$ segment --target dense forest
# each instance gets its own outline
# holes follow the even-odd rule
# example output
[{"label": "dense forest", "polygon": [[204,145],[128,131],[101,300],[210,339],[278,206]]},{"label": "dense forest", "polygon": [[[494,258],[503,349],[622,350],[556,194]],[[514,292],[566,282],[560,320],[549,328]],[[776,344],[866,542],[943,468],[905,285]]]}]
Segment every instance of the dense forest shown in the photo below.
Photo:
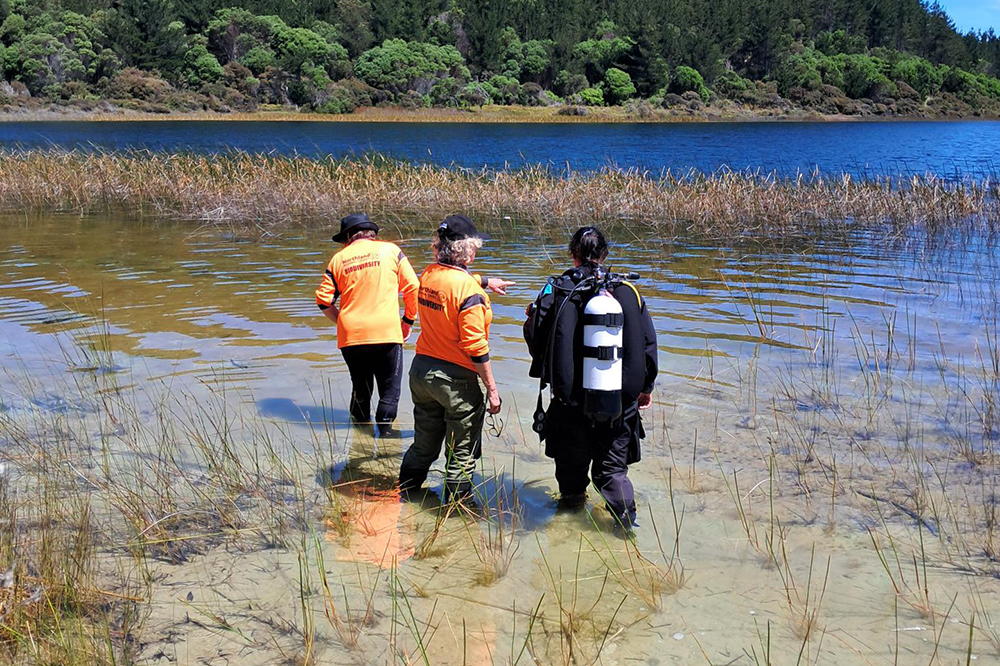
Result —
[{"label": "dense forest", "polygon": [[909,0],[460,0],[0,0],[0,105],[41,103],[90,108],[112,101],[119,106],[149,111],[190,110],[251,110],[270,104],[324,113],[346,113],[370,105],[479,107],[489,104],[608,106],[621,104],[697,110],[707,104],[762,108],[796,107],[823,113],[866,114],[996,114],[1000,101],[1000,38],[993,32],[960,34],[939,5]]}]

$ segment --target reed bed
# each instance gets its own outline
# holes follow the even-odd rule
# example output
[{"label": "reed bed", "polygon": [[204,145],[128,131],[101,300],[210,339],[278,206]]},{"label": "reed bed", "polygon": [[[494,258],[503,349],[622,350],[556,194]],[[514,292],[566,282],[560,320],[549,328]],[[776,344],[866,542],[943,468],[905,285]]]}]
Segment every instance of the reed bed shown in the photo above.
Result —
[{"label": "reed bed", "polygon": [[[224,375],[206,386],[143,381],[139,390],[128,375],[92,370],[114,365],[106,333],[88,336],[97,346],[68,350],[63,380],[28,377],[4,384],[0,423],[0,663],[138,664],[169,657],[210,662],[217,644],[236,646],[231,654],[260,654],[259,663],[435,664],[439,663],[582,664],[663,650],[686,649],[687,663],[730,663],[741,647],[747,663],[853,663],[860,654],[879,664],[911,651],[922,664],[943,664],[961,648],[987,662],[1000,654],[997,537],[996,413],[1000,368],[997,337],[984,338],[982,355],[967,366],[942,351],[941,414],[908,392],[921,383],[890,320],[884,336],[855,335],[857,372],[844,368],[846,387],[822,387],[823,344],[800,351],[814,362],[775,372],[802,373],[801,382],[770,383],[741,378],[750,387],[719,388],[720,430],[684,445],[685,422],[669,421],[677,442],[660,436],[653,424],[667,416],[652,412],[646,469],[667,465],[661,487],[643,483],[643,526],[631,540],[612,537],[611,518],[600,511],[552,518],[552,530],[532,526],[519,463],[476,474],[479,512],[441,507],[433,495],[397,508],[391,526],[401,543],[378,552],[379,564],[358,557],[357,542],[376,535],[370,510],[386,504],[382,486],[402,451],[375,450],[360,434],[348,451],[334,422],[294,430],[245,408],[254,397],[227,387]],[[888,430],[924,418],[964,427],[954,448],[934,438],[894,443]],[[728,436],[727,420],[753,406],[740,393],[761,390],[761,414]],[[799,409],[809,396],[829,394],[839,408]],[[66,396],[52,408],[29,400],[44,391]],[[889,631],[857,635],[856,615]],[[699,466],[705,448],[717,462],[718,474]],[[674,470],[679,460],[691,461],[676,490]],[[325,389],[318,412],[328,414],[334,391]],[[654,454],[669,445],[680,457]],[[923,403],[925,416],[903,408]],[[727,396],[738,402],[736,413],[725,406]],[[345,462],[335,479],[330,462]],[[697,608],[714,603],[710,617]]]},{"label": "reed bed", "polygon": [[473,214],[533,220],[540,226],[588,220],[637,222],[664,235],[690,233],[723,240],[745,237],[802,237],[821,231],[875,231],[889,236],[917,228],[931,232],[975,228],[994,233],[1000,218],[1000,186],[994,178],[951,182],[934,176],[858,179],[849,175],[829,177],[816,173],[785,179],[774,173],[719,172],[711,175],[608,168],[592,173],[562,172],[538,166],[512,170],[471,170],[404,163],[373,156],[349,161],[235,153],[213,156],[182,154],[33,151],[0,152],[0,210],[11,212],[70,212],[123,211],[131,215],[270,227],[304,221],[339,219],[345,210],[360,209],[388,213],[402,211],[431,215],[458,210]]}]

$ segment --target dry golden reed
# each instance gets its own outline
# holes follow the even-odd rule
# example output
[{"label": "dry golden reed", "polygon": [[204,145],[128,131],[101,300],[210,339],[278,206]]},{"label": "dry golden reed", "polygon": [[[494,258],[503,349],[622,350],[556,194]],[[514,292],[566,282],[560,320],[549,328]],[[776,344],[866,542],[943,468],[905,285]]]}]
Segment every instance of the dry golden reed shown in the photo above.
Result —
[{"label": "dry golden reed", "polygon": [[133,153],[92,153],[36,150],[0,153],[0,211],[17,212],[121,210],[131,215],[271,225],[314,219],[338,219],[345,210],[394,211],[433,214],[455,211],[549,222],[632,220],[664,234],[687,232],[715,237],[803,235],[824,229],[904,231],[915,227],[933,231],[955,226],[995,228],[1000,217],[1000,187],[995,179],[948,181],[933,176],[861,179],[846,175],[831,177],[815,174],[784,178],[772,173],[660,174],[646,171],[607,169],[592,173],[558,172],[537,166],[514,170],[470,170],[393,162],[377,157],[345,161],[291,156],[263,156],[237,152],[220,155]]}]

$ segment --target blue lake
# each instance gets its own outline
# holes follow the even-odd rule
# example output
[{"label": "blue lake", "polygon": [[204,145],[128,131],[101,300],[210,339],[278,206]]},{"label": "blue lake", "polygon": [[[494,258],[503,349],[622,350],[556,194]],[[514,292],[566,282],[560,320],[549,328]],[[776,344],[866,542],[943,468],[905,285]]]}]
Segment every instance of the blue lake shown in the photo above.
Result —
[{"label": "blue lake", "polygon": [[376,152],[411,161],[461,167],[498,169],[535,164],[586,171],[607,167],[712,172],[722,169],[779,171],[783,176],[817,169],[828,174],[850,173],[858,176],[932,174],[951,179],[992,175],[1000,162],[1000,121],[934,121],[892,122],[604,124],[525,124],[232,121],[80,122],[0,122],[0,147],[92,149],[213,152],[234,151],[340,157]]}]

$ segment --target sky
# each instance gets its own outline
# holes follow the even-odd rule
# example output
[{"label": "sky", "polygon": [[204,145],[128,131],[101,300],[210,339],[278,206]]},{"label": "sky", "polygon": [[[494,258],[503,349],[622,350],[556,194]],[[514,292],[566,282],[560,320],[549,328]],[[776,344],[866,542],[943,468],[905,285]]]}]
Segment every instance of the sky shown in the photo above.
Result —
[{"label": "sky", "polygon": [[942,6],[953,20],[960,31],[964,32],[973,29],[977,31],[984,31],[992,27],[1000,33],[1000,0],[938,0]]}]

